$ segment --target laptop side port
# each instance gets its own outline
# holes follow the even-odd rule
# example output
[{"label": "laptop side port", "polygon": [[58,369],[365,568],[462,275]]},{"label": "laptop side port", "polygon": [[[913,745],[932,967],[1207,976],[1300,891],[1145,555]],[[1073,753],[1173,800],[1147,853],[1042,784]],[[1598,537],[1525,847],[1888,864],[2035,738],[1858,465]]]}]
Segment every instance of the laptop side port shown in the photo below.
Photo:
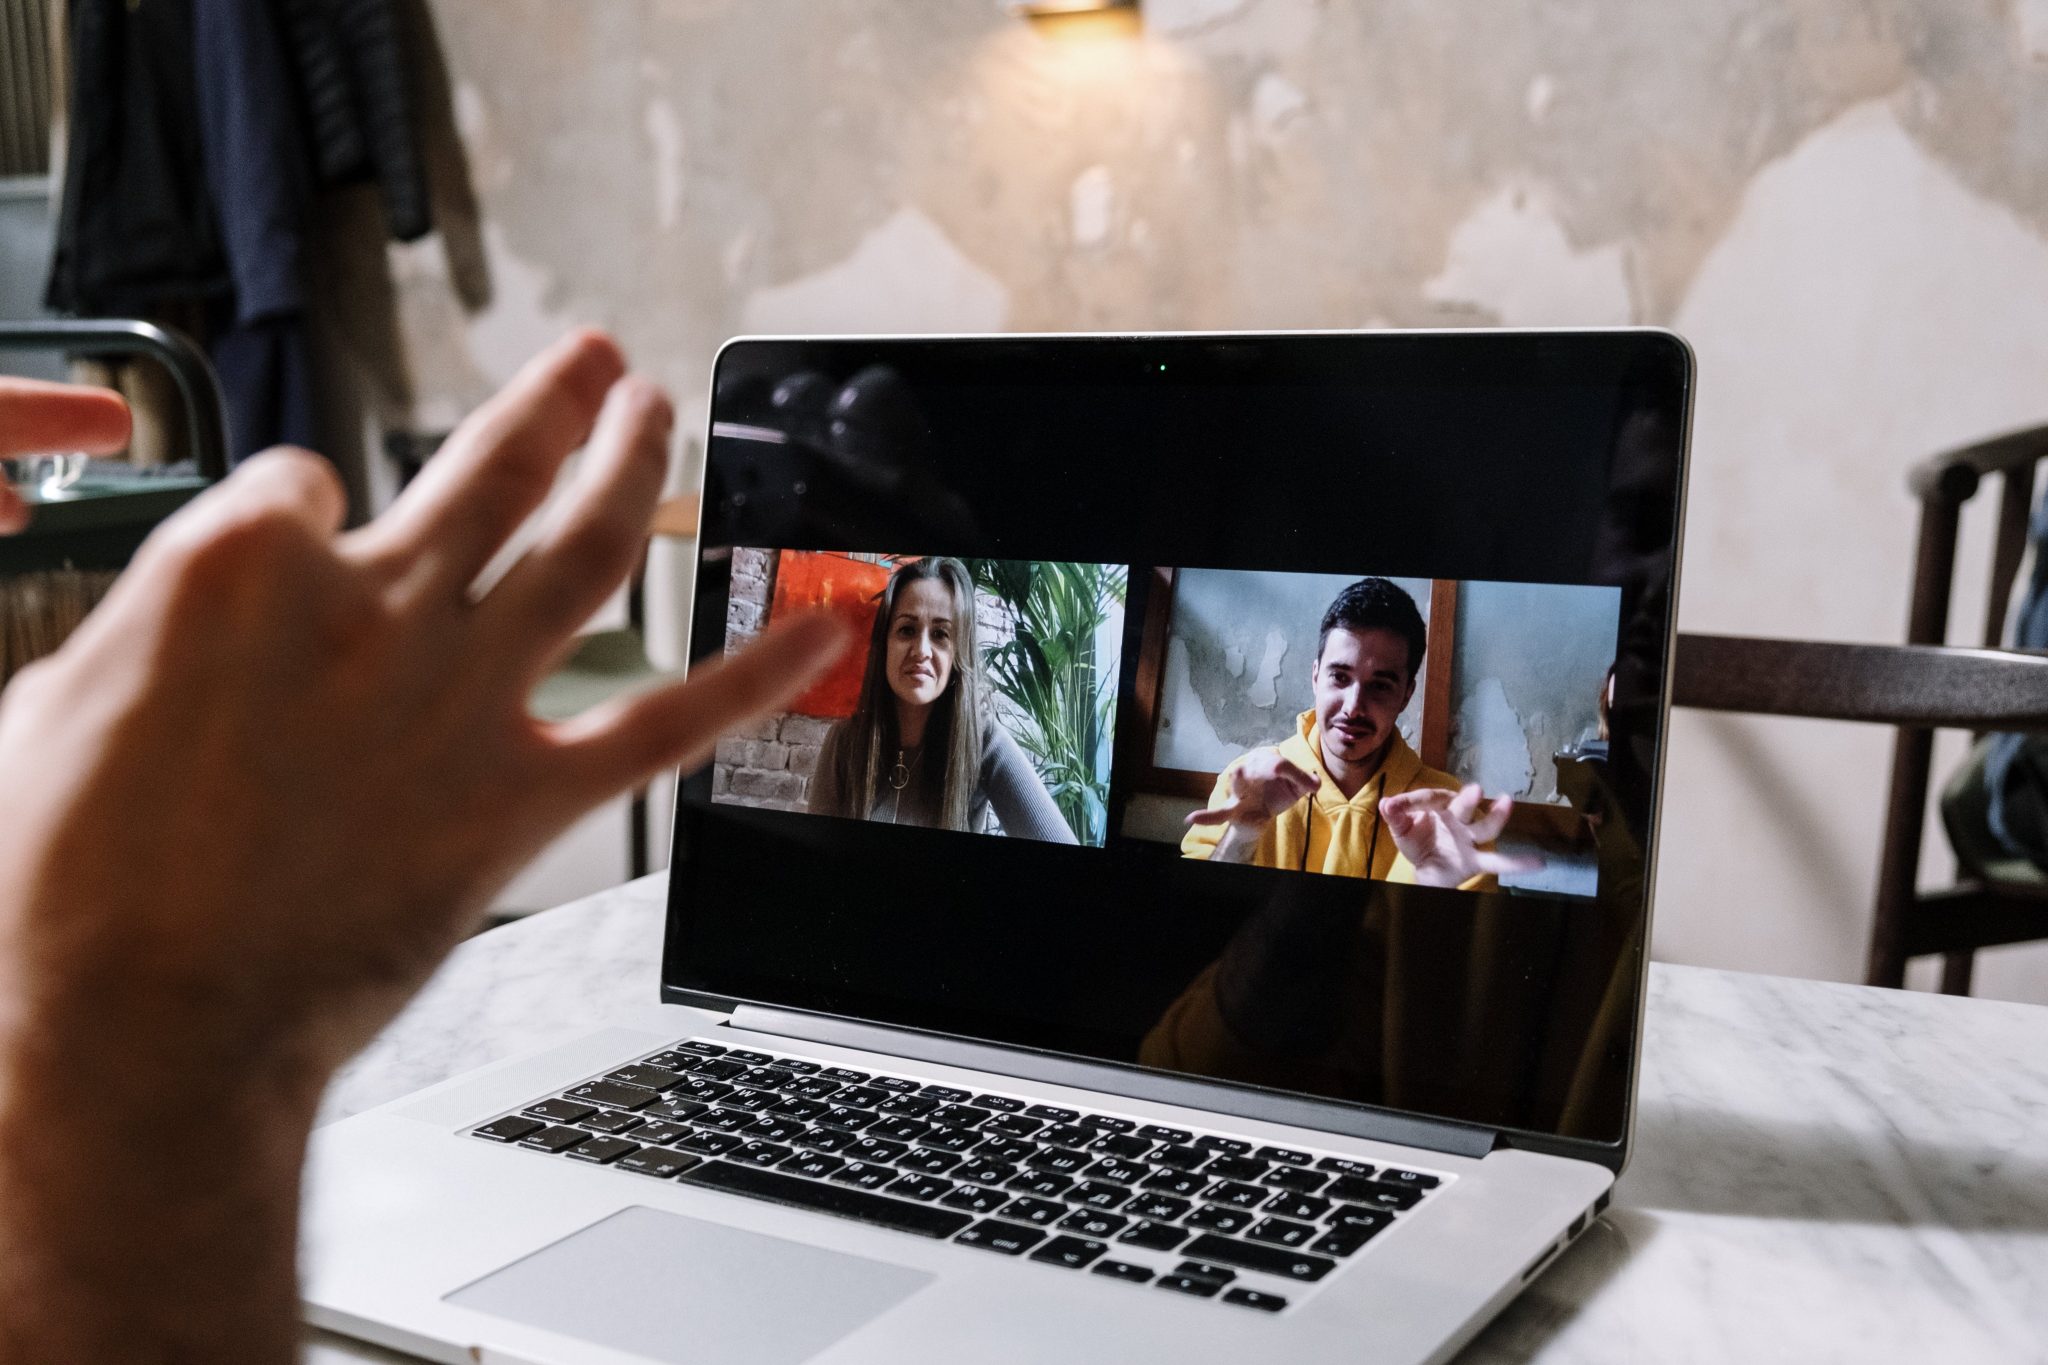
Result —
[{"label": "laptop side port", "polygon": [[1575,1239],[1583,1232],[1590,1220],[1591,1215],[1590,1211],[1583,1211],[1572,1222],[1566,1235],[1567,1241]]},{"label": "laptop side port", "polygon": [[1565,1243],[1561,1241],[1551,1245],[1522,1272],[1521,1282],[1525,1283],[1534,1277],[1552,1258]]}]

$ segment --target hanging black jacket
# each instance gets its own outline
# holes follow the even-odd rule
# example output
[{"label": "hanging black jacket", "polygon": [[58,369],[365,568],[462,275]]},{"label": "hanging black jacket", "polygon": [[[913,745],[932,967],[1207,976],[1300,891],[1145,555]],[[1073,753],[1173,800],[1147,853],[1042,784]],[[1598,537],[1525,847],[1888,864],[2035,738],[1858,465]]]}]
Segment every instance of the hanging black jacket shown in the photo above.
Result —
[{"label": "hanging black jacket", "polygon": [[277,0],[289,46],[314,159],[322,183],[341,184],[374,178],[380,186],[390,235],[400,241],[414,240],[432,229],[430,204],[414,109],[410,57],[397,0]]}]

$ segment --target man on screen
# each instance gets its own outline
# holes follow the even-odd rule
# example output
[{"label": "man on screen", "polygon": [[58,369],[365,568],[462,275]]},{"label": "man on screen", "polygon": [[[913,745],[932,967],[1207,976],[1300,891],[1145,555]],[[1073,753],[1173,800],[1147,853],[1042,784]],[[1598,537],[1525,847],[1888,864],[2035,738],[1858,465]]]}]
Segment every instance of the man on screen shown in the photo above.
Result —
[{"label": "man on screen", "polygon": [[1181,847],[1187,857],[1431,885],[1476,888],[1489,884],[1496,873],[1533,867],[1532,861],[1495,854],[1489,846],[1506,824],[1512,803],[1506,796],[1487,803],[1476,785],[1463,786],[1450,774],[1426,767],[1398,732],[1395,721],[1412,696],[1426,645],[1426,628],[1414,601],[1398,585],[1374,576],[1349,584],[1325,610],[1312,671],[1313,707],[1299,716],[1294,734],[1239,757],[1220,774],[1206,809],[1191,813]]}]

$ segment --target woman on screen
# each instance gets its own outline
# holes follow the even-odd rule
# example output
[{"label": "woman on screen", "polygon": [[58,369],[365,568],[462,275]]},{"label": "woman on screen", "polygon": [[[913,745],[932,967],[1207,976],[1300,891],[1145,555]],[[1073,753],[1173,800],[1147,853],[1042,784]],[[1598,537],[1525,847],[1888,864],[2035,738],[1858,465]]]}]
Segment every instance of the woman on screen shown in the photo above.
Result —
[{"label": "woman on screen", "polygon": [[891,576],[880,598],[856,710],[832,728],[820,752],[808,807],[812,813],[973,832],[985,832],[991,809],[1007,836],[1066,843],[1079,842],[1016,741],[995,721],[982,696],[975,638],[975,594],[967,569],[955,558],[932,557],[903,563]]}]

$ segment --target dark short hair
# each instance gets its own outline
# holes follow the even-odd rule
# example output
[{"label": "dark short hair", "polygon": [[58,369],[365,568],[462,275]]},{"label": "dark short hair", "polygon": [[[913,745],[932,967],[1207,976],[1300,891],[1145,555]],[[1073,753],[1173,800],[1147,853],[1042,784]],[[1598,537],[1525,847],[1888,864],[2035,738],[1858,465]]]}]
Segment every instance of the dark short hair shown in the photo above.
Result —
[{"label": "dark short hair", "polygon": [[1408,645],[1408,678],[1418,677],[1426,645],[1427,629],[1413,598],[1404,590],[1385,578],[1367,577],[1345,587],[1330,604],[1321,621],[1317,655],[1318,662],[1329,634],[1334,628],[1358,632],[1373,629],[1386,629],[1401,637]]}]

